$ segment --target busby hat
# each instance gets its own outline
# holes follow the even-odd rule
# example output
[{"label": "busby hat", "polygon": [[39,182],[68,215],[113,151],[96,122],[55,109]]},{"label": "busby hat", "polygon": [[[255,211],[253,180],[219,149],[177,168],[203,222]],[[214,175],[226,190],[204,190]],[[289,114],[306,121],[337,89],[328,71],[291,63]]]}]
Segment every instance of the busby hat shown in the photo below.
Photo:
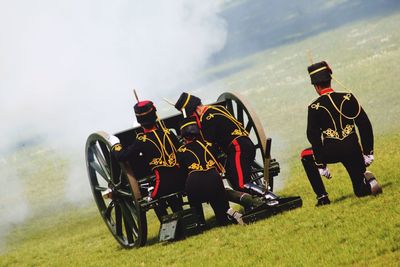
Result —
[{"label": "busby hat", "polygon": [[201,101],[201,99],[193,95],[191,95],[185,92],[183,92],[180,96],[175,105],[175,108],[179,111],[185,112],[188,116],[191,116],[195,111],[197,107],[198,106],[202,104]]},{"label": "busby hat", "polygon": [[189,117],[188,117],[183,120],[180,127],[181,135],[182,137],[187,138],[192,138],[197,136],[200,135],[200,131],[195,117],[193,116]]},{"label": "busby hat", "polygon": [[157,119],[156,108],[153,103],[152,101],[144,100],[146,101],[141,101],[135,104],[134,107],[135,116],[136,116],[138,122],[142,125],[150,125],[155,123]]},{"label": "busby hat", "polygon": [[331,81],[331,77],[332,71],[328,64],[324,61],[322,61],[317,63],[313,64],[308,67],[308,72],[310,76],[311,80],[311,84],[316,85],[323,83],[329,82]]}]

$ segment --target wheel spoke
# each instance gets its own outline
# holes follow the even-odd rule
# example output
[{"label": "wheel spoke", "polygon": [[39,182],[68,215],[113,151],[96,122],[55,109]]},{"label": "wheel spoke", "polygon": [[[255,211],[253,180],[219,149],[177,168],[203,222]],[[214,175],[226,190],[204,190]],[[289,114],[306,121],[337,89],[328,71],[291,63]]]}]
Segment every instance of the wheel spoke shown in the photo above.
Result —
[{"label": "wheel spoke", "polygon": [[243,124],[244,120],[243,112],[244,113],[242,106],[237,104],[237,120]]},{"label": "wheel spoke", "polygon": [[110,152],[106,145],[104,143],[100,142],[99,141],[99,145],[101,149],[102,153],[103,154],[106,161],[108,165],[109,167],[110,165]]},{"label": "wheel spoke", "polygon": [[115,207],[115,219],[116,233],[118,236],[122,236],[122,216],[123,216],[121,212],[121,208],[119,203],[117,203]]},{"label": "wheel spoke", "polygon": [[[121,207],[124,219],[125,227],[129,229],[130,236],[136,238],[138,237],[138,228],[136,224],[135,220],[132,215],[131,209],[129,209],[128,205],[125,201],[121,201]],[[126,230],[127,232],[129,231],[127,230]]]},{"label": "wheel spoke", "polygon": [[118,192],[118,194],[122,195],[124,197],[128,197],[132,198],[133,197],[132,193],[131,193],[128,191],[126,191],[122,189],[117,189],[114,191]]},{"label": "wheel spoke", "polygon": [[250,132],[253,127],[253,123],[249,120],[247,123],[246,127],[245,128],[245,129],[249,134]]},{"label": "wheel spoke", "polygon": [[111,172],[112,178],[114,182],[114,184],[120,184],[122,180],[122,172],[121,168],[120,168],[118,163],[113,160],[111,162]]},{"label": "wheel spoke", "polygon": [[109,181],[106,174],[102,168],[94,161],[92,161],[91,163],[90,161],[90,166],[98,173],[99,173],[108,183]]},{"label": "wheel spoke", "polygon": [[109,171],[109,178],[115,183],[113,184],[118,184],[121,180],[121,170],[118,163],[114,160],[113,160],[111,156],[111,152],[105,144],[100,142],[99,144],[101,151],[104,156],[105,161]]},{"label": "wheel spoke", "polygon": [[102,169],[104,174],[105,174],[104,179],[106,179],[108,183],[109,182],[111,181],[110,172],[109,174],[108,166],[106,162],[104,156],[103,158],[103,154],[99,149],[97,145],[93,146],[92,147],[93,152],[96,157],[97,160],[100,165],[101,169]]},{"label": "wheel spoke", "polygon": [[[139,219],[138,210],[136,209],[132,209],[131,206],[132,205],[126,204],[129,210],[132,215],[133,219],[134,222],[139,221]],[[136,223],[134,223],[132,226],[133,229],[136,236],[138,236],[139,230],[139,229]]]},{"label": "wheel spoke", "polygon": [[111,201],[108,206],[103,212],[103,216],[109,220],[111,220],[111,216],[112,210],[114,207],[115,206],[114,201]]},{"label": "wheel spoke", "polygon": [[137,236],[133,236],[134,233],[133,233],[132,229],[127,221],[125,217],[123,218],[124,220],[126,234],[128,241],[128,243],[134,243],[134,238],[137,238]]},{"label": "wheel spoke", "polygon": [[108,189],[107,187],[97,186],[95,186],[94,189],[96,191],[102,192]]},{"label": "wheel spoke", "polygon": [[226,107],[229,112],[233,115],[234,115],[233,112],[233,105],[231,100],[227,100],[226,103]]}]

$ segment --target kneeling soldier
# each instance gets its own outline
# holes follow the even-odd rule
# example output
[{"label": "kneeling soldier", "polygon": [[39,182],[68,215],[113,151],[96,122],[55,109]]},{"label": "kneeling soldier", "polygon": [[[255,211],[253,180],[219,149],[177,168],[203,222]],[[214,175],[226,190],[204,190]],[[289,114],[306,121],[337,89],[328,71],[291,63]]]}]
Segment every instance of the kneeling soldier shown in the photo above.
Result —
[{"label": "kneeling soldier", "polygon": [[198,212],[202,214],[201,203],[209,202],[214,211],[218,225],[224,225],[230,223],[230,219],[236,223],[243,224],[240,214],[229,207],[228,199],[220,173],[224,169],[217,160],[212,151],[212,144],[201,141],[200,132],[196,120],[193,116],[184,120],[181,126],[181,135],[185,140],[185,144],[178,149],[178,161],[182,169],[187,173],[186,190],[190,205],[197,208]]},{"label": "kneeling soldier", "polygon": [[[371,124],[365,112],[353,94],[346,92],[335,92],[331,87],[331,77],[332,71],[326,62],[322,61],[308,67],[308,71],[311,78],[311,82],[320,96],[308,106],[307,137],[313,148],[303,150],[301,154],[301,159],[306,173],[313,189],[317,196],[317,206],[331,204],[320,175],[331,178],[331,174],[325,164],[341,162],[344,166],[349,174],[351,179],[355,195],[359,197],[380,194],[382,190],[372,173],[366,170],[366,166],[370,165],[374,159],[373,152],[373,132]],[[356,125],[360,135],[362,146],[359,143],[359,138],[356,132]]]},{"label": "kneeling soldier", "polygon": [[[154,189],[149,196],[153,199],[184,190],[185,176],[177,164],[176,157],[176,150],[180,145],[177,138],[172,132],[165,128],[161,122],[157,124],[158,121],[156,112],[156,108],[151,101],[140,101],[134,107],[135,115],[144,132],[137,134],[135,142],[129,146],[123,149],[117,137],[111,136],[110,141],[113,153],[118,161],[126,162],[133,157],[142,156],[147,165],[146,167],[150,169],[155,176],[155,180]],[[166,207],[166,201],[174,212],[182,210],[182,200],[177,197],[172,197],[164,201],[159,201],[154,209],[160,221],[162,216],[167,214]]]},{"label": "kneeling soldier", "polygon": [[201,131],[202,136],[204,140],[220,148],[227,156],[227,161],[226,166],[227,172],[227,176],[233,188],[239,191],[246,191],[246,184],[251,180],[251,166],[255,158],[255,146],[249,137],[248,133],[240,122],[223,106],[214,106],[202,105],[201,100],[197,97],[183,92],[174,107],[188,116],[194,116]]}]

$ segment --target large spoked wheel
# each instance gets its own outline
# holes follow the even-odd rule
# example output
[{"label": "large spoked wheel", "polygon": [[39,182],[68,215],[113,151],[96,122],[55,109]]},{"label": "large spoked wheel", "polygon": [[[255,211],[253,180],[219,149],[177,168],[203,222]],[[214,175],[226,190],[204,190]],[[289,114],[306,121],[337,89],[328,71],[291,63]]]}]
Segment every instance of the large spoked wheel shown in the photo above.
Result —
[{"label": "large spoked wheel", "polygon": [[146,243],[147,235],[147,224],[145,211],[143,211],[138,201],[139,196],[132,192],[138,192],[137,184],[132,184],[128,178],[127,170],[116,161],[110,152],[112,148],[105,138],[109,135],[104,132],[99,132],[89,135],[86,145],[86,162],[89,179],[93,195],[101,215],[108,228],[119,244],[125,248],[129,248],[142,246]]},{"label": "large spoked wheel", "polygon": [[225,101],[225,106],[228,110],[244,127],[249,134],[250,139],[252,140],[255,145],[256,149],[256,158],[253,167],[256,169],[263,169],[262,173],[263,177],[258,180],[271,191],[273,190],[273,182],[272,177],[269,176],[269,162],[270,158],[266,158],[266,144],[267,138],[261,123],[251,106],[241,95],[232,93],[224,93],[218,97],[218,102]]}]

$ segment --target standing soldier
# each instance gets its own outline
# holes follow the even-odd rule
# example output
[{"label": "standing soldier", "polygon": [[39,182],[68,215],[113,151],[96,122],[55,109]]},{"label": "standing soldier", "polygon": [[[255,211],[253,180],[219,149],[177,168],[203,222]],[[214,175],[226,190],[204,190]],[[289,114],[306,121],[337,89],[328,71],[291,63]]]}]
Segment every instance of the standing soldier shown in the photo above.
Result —
[{"label": "standing soldier", "polygon": [[[368,166],[374,161],[373,150],[373,132],[371,124],[365,112],[353,94],[346,92],[335,92],[331,87],[331,77],[332,71],[326,62],[324,61],[309,66],[308,70],[311,80],[319,97],[308,106],[307,138],[313,147],[302,151],[301,156],[302,163],[309,180],[314,191],[317,196],[317,206],[331,204],[320,175],[323,175],[330,180],[331,176],[326,164],[341,162],[346,169],[351,179],[354,193],[358,197],[369,195],[376,195],[383,192],[372,173],[366,170],[366,166]],[[358,129],[362,146],[360,146],[359,138],[356,132],[356,125]]]},{"label": "standing soldier", "polygon": [[[240,122],[223,106],[214,106],[202,105],[200,98],[183,92],[175,104],[175,108],[188,116],[194,116],[201,131],[202,137],[205,141],[210,143],[222,150],[227,156],[226,169],[228,178],[234,190],[228,190],[230,200],[243,205],[249,207],[248,201],[244,201],[244,199],[249,199],[249,194],[242,194],[251,187],[250,183],[251,175],[251,166],[255,157],[255,146],[249,137],[248,133]],[[259,206],[263,203],[258,198],[254,198],[250,205],[255,206]]]},{"label": "standing soldier", "polygon": [[[226,225],[231,222],[243,224],[242,215],[229,207],[228,197],[223,184],[222,178],[220,174],[224,168],[217,160],[213,150],[212,144],[204,142],[201,138],[199,129],[196,121],[194,117],[185,118],[180,128],[181,132],[181,136],[185,139],[185,144],[178,149],[177,157],[180,165],[187,175],[186,185],[185,190],[188,196],[190,205],[195,207],[202,216],[201,204],[205,202],[209,202],[215,214],[218,225]],[[202,220],[204,223],[204,216]]]},{"label": "standing soldier", "polygon": [[[161,121],[157,124],[158,121],[156,112],[156,108],[151,101],[140,101],[134,107],[135,115],[144,132],[137,134],[135,142],[126,148],[122,148],[118,138],[112,135],[109,140],[112,145],[112,150],[117,160],[123,162],[127,161],[131,158],[142,156],[147,164],[147,166],[155,176],[155,180],[154,189],[151,193],[150,198],[155,199],[176,192],[183,191],[185,183],[185,175],[177,165],[176,156],[176,150],[180,145],[176,136],[166,128]],[[167,214],[166,209],[166,201],[174,212],[182,210],[182,200],[176,197],[171,197],[165,201],[158,201],[155,211],[160,221],[162,216]]]}]

